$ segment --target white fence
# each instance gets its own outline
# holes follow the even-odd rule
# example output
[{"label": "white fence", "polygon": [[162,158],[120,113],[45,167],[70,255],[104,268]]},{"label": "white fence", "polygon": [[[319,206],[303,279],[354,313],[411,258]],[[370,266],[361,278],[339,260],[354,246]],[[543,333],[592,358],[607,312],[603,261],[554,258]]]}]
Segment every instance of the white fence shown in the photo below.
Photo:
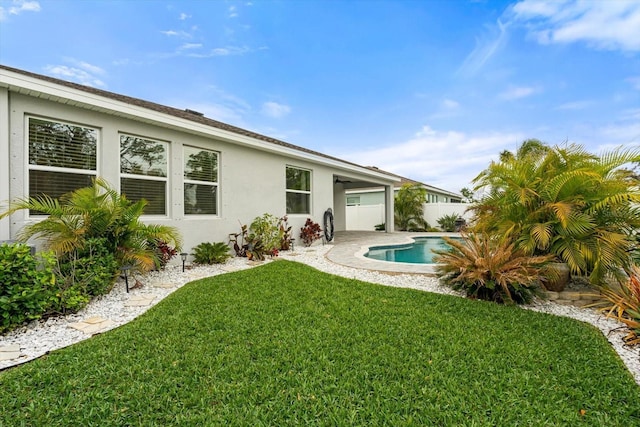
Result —
[{"label": "white fence", "polygon": [[[380,224],[385,222],[384,204],[377,205],[346,206],[346,230],[374,230],[376,224]],[[465,218],[468,222],[472,217],[471,213],[465,213],[465,210],[471,205],[462,203],[426,203],[424,206],[425,218],[429,225],[433,227],[437,227],[437,220],[443,216],[453,214]]]}]

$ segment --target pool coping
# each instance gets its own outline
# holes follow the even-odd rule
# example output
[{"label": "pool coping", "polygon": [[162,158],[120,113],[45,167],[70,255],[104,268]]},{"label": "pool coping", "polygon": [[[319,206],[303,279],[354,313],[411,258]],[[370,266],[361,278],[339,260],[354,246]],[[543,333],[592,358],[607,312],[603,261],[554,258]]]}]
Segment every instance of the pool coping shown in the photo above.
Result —
[{"label": "pool coping", "polygon": [[419,274],[431,276],[435,276],[435,264],[416,264],[377,260],[365,257],[364,254],[368,252],[370,248],[383,245],[397,245],[410,244],[414,242],[414,237],[441,237],[445,236],[460,237],[460,233],[434,232],[398,232],[390,233],[361,231],[337,232],[333,243],[334,247],[326,254],[327,259],[334,263],[349,267],[393,274]]}]

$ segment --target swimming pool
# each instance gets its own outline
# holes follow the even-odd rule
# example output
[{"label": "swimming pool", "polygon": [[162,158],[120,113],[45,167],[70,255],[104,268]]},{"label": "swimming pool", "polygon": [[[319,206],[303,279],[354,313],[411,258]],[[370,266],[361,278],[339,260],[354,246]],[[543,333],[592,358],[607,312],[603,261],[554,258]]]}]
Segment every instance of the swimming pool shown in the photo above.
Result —
[{"label": "swimming pool", "polygon": [[449,247],[441,237],[415,237],[413,243],[407,244],[371,247],[368,252],[363,255],[366,257],[377,260],[405,263],[422,264],[432,264],[434,254],[432,250],[448,249]]}]

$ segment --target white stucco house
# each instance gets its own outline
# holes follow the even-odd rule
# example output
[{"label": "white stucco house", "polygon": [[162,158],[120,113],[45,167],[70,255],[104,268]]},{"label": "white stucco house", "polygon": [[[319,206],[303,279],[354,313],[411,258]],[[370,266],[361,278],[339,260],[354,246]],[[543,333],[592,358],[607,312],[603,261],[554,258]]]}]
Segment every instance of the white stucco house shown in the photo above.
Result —
[{"label": "white stucco house", "polygon": [[[54,197],[89,184],[94,177],[102,177],[131,200],[146,198],[150,204],[142,221],[175,226],[181,231],[187,252],[201,242],[227,241],[229,233],[238,232],[240,226],[265,213],[281,216],[287,214],[296,238],[307,217],[322,224],[323,214],[329,208],[333,209],[335,231],[345,230],[346,224],[346,189],[380,187],[384,189],[385,216],[393,223],[393,188],[399,178],[381,172],[208,118],[195,111],[174,108],[5,66],[0,65],[0,210],[5,210],[10,200],[44,193]],[[40,219],[26,211],[21,211],[0,221],[0,240],[13,239],[24,224]]]}]

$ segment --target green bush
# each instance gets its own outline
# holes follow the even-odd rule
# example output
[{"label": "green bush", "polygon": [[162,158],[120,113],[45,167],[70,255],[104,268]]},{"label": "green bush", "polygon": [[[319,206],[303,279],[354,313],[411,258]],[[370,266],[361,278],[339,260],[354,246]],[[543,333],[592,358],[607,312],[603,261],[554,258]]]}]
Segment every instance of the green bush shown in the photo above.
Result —
[{"label": "green bush", "polygon": [[93,238],[105,238],[110,252],[114,254],[120,265],[132,265],[134,269],[143,272],[151,270],[159,264],[158,256],[150,243],[161,240],[179,248],[181,244],[181,235],[175,227],[153,224],[146,224],[140,221],[147,203],[144,199],[135,202],[120,194],[102,178],[96,178],[91,186],[77,189],[56,199],[44,195],[13,201],[7,211],[0,213],[0,220],[20,210],[26,209],[48,215],[45,219],[27,224],[18,232],[17,239],[23,241],[36,237],[42,239],[46,248],[54,251],[59,255],[67,254],[82,249],[87,241]]},{"label": "green bush", "polygon": [[119,267],[115,254],[110,251],[106,239],[88,239],[82,249],[75,250],[62,256],[59,260],[56,272],[58,287],[58,300],[53,310],[60,313],[75,312],[82,308],[95,296],[103,295],[109,292],[115,283],[119,271]]},{"label": "green bush", "polygon": [[22,244],[0,244],[0,332],[10,330],[26,321],[39,318],[47,311],[55,297],[56,278],[53,271],[56,260],[51,252],[41,253],[37,256],[32,255],[29,246]]},{"label": "green bush", "polygon": [[198,264],[212,264],[223,263],[231,257],[228,245],[222,242],[211,243],[207,242],[202,242],[194,248],[194,262]]},{"label": "green bush", "polygon": [[281,248],[281,245],[285,232],[280,226],[280,219],[270,214],[266,213],[260,217],[256,217],[249,227],[249,234],[248,239],[249,243],[259,241],[261,240],[263,251],[269,254],[273,253]]},{"label": "green bush", "polygon": [[438,219],[437,218],[437,222],[441,229],[446,232],[454,232],[456,227],[456,222],[458,218],[458,215],[454,214],[447,214],[449,215],[444,215]]}]

